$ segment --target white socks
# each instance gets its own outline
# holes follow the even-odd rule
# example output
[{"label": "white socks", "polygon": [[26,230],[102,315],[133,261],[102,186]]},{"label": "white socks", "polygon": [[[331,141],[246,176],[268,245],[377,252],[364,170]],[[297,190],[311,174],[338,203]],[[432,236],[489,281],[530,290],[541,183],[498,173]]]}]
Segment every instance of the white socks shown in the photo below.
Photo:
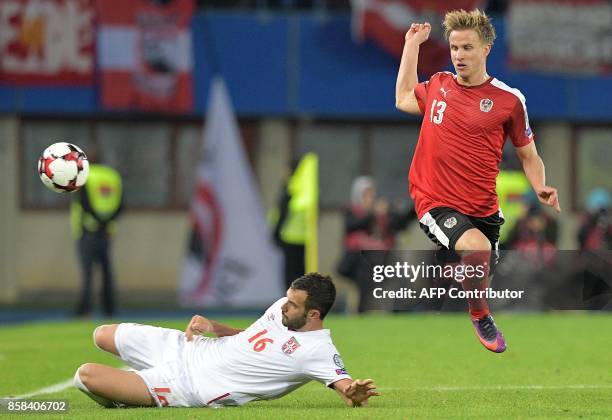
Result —
[{"label": "white socks", "polygon": [[104,350],[100,348],[96,342],[96,333],[99,327],[100,329],[100,326],[99,326],[95,328],[93,332],[93,342],[96,347],[101,350]]}]

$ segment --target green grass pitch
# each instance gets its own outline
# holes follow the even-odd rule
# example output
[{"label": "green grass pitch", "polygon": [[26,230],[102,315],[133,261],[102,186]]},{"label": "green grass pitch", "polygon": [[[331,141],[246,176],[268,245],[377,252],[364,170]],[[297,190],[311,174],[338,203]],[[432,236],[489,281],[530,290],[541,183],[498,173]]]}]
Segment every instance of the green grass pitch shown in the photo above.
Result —
[{"label": "green grass pitch", "polygon": [[[57,393],[39,396],[34,399],[68,399],[71,407],[67,415],[0,414],[0,418],[72,418],[102,419],[125,418],[168,418],[183,419],[199,417],[265,419],[310,417],[308,419],[360,418],[612,418],[612,314],[562,313],[540,314],[507,314],[498,314],[496,320],[508,341],[508,350],[500,355],[487,352],[477,341],[467,314],[372,315],[357,317],[329,317],[326,323],[353,378],[374,378],[383,395],[370,401],[369,407],[354,409],[346,408],[334,392],[314,382],[283,398],[273,401],[252,403],[238,408],[208,409],[161,409],[157,408],[103,409],[73,387]],[[69,379],[80,364],[93,361],[121,367],[121,361],[95,348],[92,342],[93,322],[23,324],[0,327],[0,397],[25,394]],[[167,322],[141,320],[141,322],[182,329],[188,320]],[[249,319],[223,320],[233,326],[247,326]]]}]

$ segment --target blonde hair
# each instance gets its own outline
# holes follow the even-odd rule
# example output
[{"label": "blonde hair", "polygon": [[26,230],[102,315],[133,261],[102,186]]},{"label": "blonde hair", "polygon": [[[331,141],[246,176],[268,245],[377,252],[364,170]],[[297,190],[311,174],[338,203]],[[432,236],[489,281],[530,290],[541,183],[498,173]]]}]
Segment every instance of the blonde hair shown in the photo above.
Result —
[{"label": "blonde hair", "polygon": [[460,10],[454,10],[446,13],[443,24],[445,39],[449,39],[450,33],[455,30],[474,30],[484,44],[490,44],[492,45],[496,37],[495,29],[494,28],[489,17],[482,11],[478,9],[467,11],[462,9]]}]

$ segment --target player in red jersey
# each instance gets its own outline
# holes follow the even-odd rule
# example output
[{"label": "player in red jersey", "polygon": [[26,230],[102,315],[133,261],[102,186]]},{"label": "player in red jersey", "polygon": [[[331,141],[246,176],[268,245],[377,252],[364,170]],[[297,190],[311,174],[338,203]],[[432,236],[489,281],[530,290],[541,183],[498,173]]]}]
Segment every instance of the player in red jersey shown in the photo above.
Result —
[{"label": "player in red jersey", "polygon": [[[487,73],[486,60],[495,39],[495,31],[488,17],[480,10],[468,11],[460,10],[446,13],[444,24],[445,37],[449,40],[451,58],[456,74],[445,72],[435,73],[429,81],[418,83],[417,64],[420,45],[428,39],[431,29],[430,23],[413,23],[407,33],[396,85],[396,107],[405,112],[423,116],[420,135],[409,173],[410,193],[415,202],[421,227],[437,245],[460,254],[463,265],[483,265],[486,270],[483,278],[463,282],[465,290],[485,290],[489,282],[489,271],[493,269],[498,255],[499,230],[504,221],[498,202],[496,191],[496,179],[503,146],[507,136],[511,139],[527,177],[541,202],[560,211],[557,189],[546,185],[544,164],[538,154],[529,122],[524,97],[518,89],[513,89]],[[486,297],[468,299],[471,318],[481,343],[490,351],[502,353],[507,345],[490,314]]]}]

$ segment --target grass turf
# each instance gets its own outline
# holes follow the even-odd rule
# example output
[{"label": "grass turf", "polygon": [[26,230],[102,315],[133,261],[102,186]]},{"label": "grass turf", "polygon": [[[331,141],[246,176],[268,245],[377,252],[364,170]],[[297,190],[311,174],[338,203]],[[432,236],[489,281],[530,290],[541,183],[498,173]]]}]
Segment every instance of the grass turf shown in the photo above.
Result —
[{"label": "grass turf", "polygon": [[[331,317],[326,323],[353,378],[374,378],[384,396],[371,399],[369,408],[347,409],[334,392],[313,382],[280,400],[253,403],[238,408],[210,409],[103,409],[72,387],[61,392],[34,397],[34,399],[68,399],[71,411],[65,415],[50,415],[54,418],[174,418],[179,419],[212,416],[219,418],[289,418],[307,416],[311,419],[326,418],[552,418],[612,418],[612,339],[610,314],[557,313],[553,314],[501,314],[495,319],[504,332],[509,346],[506,353],[499,355],[488,352],[477,341],[467,315],[373,315],[358,317]],[[121,366],[121,361],[95,348],[90,337],[95,324],[88,322],[40,323],[0,327],[0,397],[23,394],[70,379],[80,364],[90,362]],[[144,320],[140,322],[182,329],[187,322],[161,322]],[[233,326],[247,326],[249,319],[224,320]],[[23,416],[2,414],[2,418],[23,418]]]}]

